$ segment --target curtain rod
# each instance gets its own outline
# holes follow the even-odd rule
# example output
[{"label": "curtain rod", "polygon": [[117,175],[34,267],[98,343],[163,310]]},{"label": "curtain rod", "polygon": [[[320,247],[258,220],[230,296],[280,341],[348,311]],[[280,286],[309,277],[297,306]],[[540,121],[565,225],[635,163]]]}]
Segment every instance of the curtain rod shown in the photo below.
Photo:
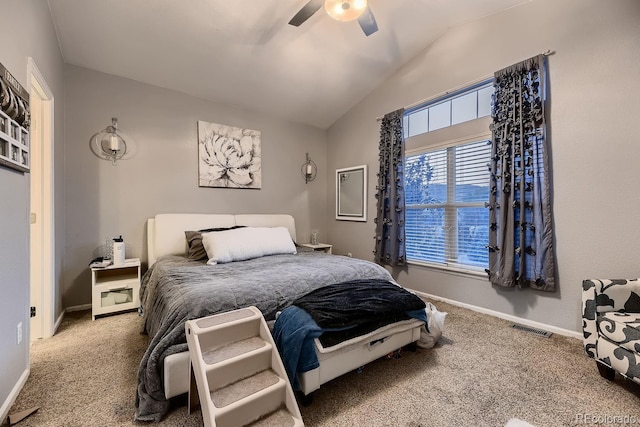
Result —
[{"label": "curtain rod", "polygon": [[[410,109],[425,103],[431,100],[439,98],[462,89],[466,87],[474,85],[493,77],[493,73],[480,78],[468,83],[459,86],[453,89],[450,89],[430,97],[413,103],[404,107],[405,110]],[[555,54],[555,51],[549,50],[549,49],[542,53],[543,56],[549,56]],[[383,116],[376,117],[376,121],[380,121],[385,117]]]}]

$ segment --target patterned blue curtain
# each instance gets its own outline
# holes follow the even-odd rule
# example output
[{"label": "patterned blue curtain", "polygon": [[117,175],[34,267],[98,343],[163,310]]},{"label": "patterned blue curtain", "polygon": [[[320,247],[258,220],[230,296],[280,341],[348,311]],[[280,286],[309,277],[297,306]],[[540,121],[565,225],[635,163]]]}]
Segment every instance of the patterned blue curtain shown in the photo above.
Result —
[{"label": "patterned blue curtain", "polygon": [[549,146],[546,130],[545,108],[546,96],[546,56],[540,55],[494,73],[495,92],[492,107],[492,159],[490,165],[492,184],[490,199],[489,267],[487,271],[492,284],[507,287],[521,286],[546,291],[555,291],[553,236],[550,189]]},{"label": "patterned blue curtain", "polygon": [[375,246],[374,254],[376,262],[392,265],[404,265],[406,261],[405,232],[404,161],[404,141],[402,128],[404,108],[385,115],[381,122],[379,148],[379,171],[377,175],[378,180],[376,190],[377,208]]}]

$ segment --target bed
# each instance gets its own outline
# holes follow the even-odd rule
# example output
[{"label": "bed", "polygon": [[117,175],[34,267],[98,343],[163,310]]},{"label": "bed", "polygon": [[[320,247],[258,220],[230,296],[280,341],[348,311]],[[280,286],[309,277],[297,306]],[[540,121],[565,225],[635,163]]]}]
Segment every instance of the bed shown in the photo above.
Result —
[{"label": "bed", "polygon": [[[142,279],[140,295],[144,332],[149,335],[149,345],[140,363],[136,399],[136,419],[143,421],[160,421],[169,408],[169,399],[187,392],[189,388],[189,358],[184,330],[184,321],[252,305],[259,308],[268,322],[274,320],[278,312],[290,306],[293,301],[315,290],[331,284],[358,279],[392,280],[390,274],[382,267],[369,261],[317,252],[281,253],[239,261],[209,265],[204,261],[195,261],[185,256],[189,251],[185,231],[224,229],[240,226],[254,228],[285,228],[292,242],[296,241],[295,220],[289,215],[266,214],[262,215],[242,214],[235,215],[213,214],[159,214],[147,221],[147,234],[148,270]],[[298,376],[302,394],[308,395],[326,382],[419,339],[424,322],[413,318],[393,323],[328,348],[316,341],[319,366]]]}]

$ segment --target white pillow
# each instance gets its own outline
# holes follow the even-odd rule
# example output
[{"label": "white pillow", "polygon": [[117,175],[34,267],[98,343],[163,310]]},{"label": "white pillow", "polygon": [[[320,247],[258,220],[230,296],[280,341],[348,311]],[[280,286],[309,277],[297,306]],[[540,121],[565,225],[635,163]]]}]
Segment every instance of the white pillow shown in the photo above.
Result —
[{"label": "white pillow", "polygon": [[288,230],[286,227],[245,227],[223,231],[202,233],[202,241],[209,260],[207,264],[211,265],[251,259],[269,255],[282,254],[296,254],[296,249]]}]

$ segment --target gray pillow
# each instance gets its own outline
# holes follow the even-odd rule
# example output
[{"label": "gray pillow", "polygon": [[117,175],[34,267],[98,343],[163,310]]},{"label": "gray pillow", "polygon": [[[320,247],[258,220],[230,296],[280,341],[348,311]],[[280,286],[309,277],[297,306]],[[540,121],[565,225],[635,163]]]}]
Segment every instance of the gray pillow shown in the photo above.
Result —
[{"label": "gray pillow", "polygon": [[207,260],[208,258],[206,251],[202,243],[202,233],[222,231],[244,227],[245,226],[232,226],[234,227],[214,228],[204,229],[196,231],[185,231],[185,235],[187,240],[188,245],[188,249],[187,258],[195,260]]}]

